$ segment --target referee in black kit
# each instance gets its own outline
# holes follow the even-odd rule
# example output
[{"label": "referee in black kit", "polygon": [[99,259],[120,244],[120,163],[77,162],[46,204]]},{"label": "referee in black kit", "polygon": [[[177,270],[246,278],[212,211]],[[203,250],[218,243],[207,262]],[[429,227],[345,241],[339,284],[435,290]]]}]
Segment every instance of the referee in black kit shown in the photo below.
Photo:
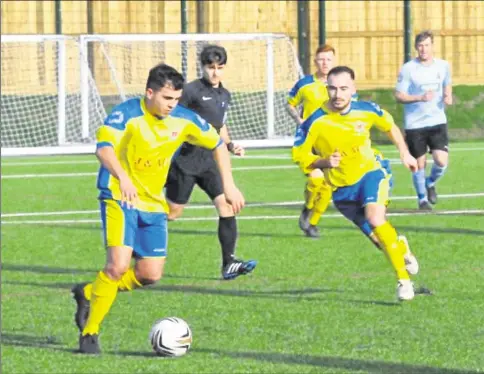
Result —
[{"label": "referee in black kit", "polygon": [[[211,151],[185,143],[171,165],[166,185],[166,197],[170,206],[169,221],[180,217],[196,183],[209,196],[219,213],[218,236],[222,251],[222,278],[228,280],[249,273],[256,267],[257,261],[251,260],[246,262],[235,258],[235,248],[238,234],[236,219],[231,207],[225,199],[221,177]],[[231,153],[238,156],[244,156],[244,149],[230,141],[227,128],[225,124],[228,108],[231,98],[229,91],[223,87],[221,80],[227,60],[227,53],[223,47],[216,45],[206,45],[201,52],[200,61],[203,68],[203,77],[195,80],[185,85],[179,104],[195,112],[216,128]]]}]

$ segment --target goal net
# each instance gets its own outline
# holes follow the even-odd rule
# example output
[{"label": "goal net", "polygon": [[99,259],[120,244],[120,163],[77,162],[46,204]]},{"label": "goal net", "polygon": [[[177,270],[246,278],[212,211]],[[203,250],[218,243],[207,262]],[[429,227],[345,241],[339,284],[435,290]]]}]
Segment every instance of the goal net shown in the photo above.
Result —
[{"label": "goal net", "polygon": [[[64,36],[42,35],[3,35],[1,41],[1,141],[2,155],[26,155],[92,152],[93,133],[107,114],[88,69],[81,69],[80,47],[76,39]],[[83,130],[81,120],[81,104],[83,100],[81,93],[81,70],[85,73],[86,90],[84,99],[88,115],[87,128]]]},{"label": "goal net", "polygon": [[2,155],[92,153],[95,148],[95,131],[113,107],[128,98],[143,95],[149,68],[164,61],[184,74],[188,82],[201,76],[199,54],[203,46],[210,43],[222,45],[228,51],[228,61],[223,79],[224,85],[232,93],[232,103],[229,110],[227,123],[231,137],[247,147],[287,146],[291,144],[295,125],[288,113],[286,105],[287,93],[301,75],[301,71],[294,48],[287,36],[270,34],[174,34],[163,35],[143,34],[139,35],[82,35],[77,39],[63,36],[2,36],[2,95],[1,99]]}]

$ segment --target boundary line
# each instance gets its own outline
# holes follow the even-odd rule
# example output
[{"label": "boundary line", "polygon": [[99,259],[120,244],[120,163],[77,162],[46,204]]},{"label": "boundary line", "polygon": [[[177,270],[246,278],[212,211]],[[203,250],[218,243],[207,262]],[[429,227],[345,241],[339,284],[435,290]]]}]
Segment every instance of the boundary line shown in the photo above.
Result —
[{"label": "boundary line", "polygon": [[[25,217],[48,216],[77,215],[98,214],[99,210],[86,210],[82,211],[68,211],[34,212],[28,212],[8,213],[2,214],[2,218]],[[250,208],[282,206],[288,206],[303,205],[303,201],[284,201],[282,202],[249,203],[246,204],[245,209]],[[465,198],[484,197],[484,192],[480,193],[447,194],[440,195],[437,197],[446,199],[461,198]],[[214,208],[212,204],[205,204],[203,205],[187,205],[185,209],[193,210],[212,209]],[[390,199],[393,200],[411,200],[416,199],[416,196],[395,196]]]},{"label": "boundary line", "polygon": [[[484,209],[478,209],[476,210],[450,210],[427,212],[400,212],[388,213],[387,216],[395,217],[425,215],[441,215],[445,216],[458,215],[466,215],[481,214],[484,216]],[[9,225],[46,224],[74,224],[97,223],[101,223],[100,219],[82,219],[78,220],[37,220],[13,221],[1,222],[2,225],[11,224]],[[278,216],[238,216],[237,220],[274,220],[295,219],[299,218],[299,215],[280,215]],[[219,219],[218,215],[211,217],[190,217],[177,219],[177,221],[215,221]],[[326,214],[321,218],[345,218],[342,214]]]},{"label": "boundary line", "polygon": [[[47,161],[43,162],[39,161],[28,161],[24,162],[20,161],[12,162],[2,162],[2,166],[16,166],[39,165],[44,165],[67,164],[81,164],[96,163],[99,161],[93,160],[71,160],[67,161]],[[272,158],[277,159],[286,158],[290,158],[287,153],[281,154],[268,154],[267,155],[261,154],[248,155],[237,159],[270,159]],[[484,150],[484,147],[452,148],[452,144],[449,148],[449,151],[454,152],[465,152],[480,151]],[[398,150],[393,149],[389,149],[384,152],[384,154],[397,154]],[[287,147],[288,150],[291,147]],[[63,155],[57,155],[61,157]]]}]

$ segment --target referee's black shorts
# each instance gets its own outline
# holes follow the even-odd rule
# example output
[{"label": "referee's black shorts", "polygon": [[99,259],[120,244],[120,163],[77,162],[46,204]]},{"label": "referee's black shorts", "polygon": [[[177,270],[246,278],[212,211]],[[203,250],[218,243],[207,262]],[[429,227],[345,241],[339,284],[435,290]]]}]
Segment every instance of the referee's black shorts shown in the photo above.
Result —
[{"label": "referee's black shorts", "polygon": [[427,151],[440,150],[448,152],[448,138],[447,123],[434,126],[426,127],[417,129],[405,130],[406,143],[407,143],[410,153],[413,157],[418,158],[426,154]]},{"label": "referee's black shorts", "polygon": [[212,201],[224,192],[221,177],[218,168],[215,164],[198,174],[187,173],[178,166],[176,162],[173,162],[170,168],[165,186],[165,194],[167,199],[176,204],[184,205],[188,203],[192,192],[195,185],[198,185],[209,197]]}]

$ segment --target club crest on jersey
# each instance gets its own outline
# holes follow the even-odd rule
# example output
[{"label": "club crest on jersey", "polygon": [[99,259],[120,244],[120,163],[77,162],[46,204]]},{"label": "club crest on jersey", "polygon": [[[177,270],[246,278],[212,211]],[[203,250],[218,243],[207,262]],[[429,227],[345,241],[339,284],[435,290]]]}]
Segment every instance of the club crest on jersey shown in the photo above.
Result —
[{"label": "club crest on jersey", "polygon": [[177,131],[173,131],[172,133],[171,131],[171,139],[175,139],[178,135],[178,132]]},{"label": "club crest on jersey", "polygon": [[359,121],[355,123],[355,131],[360,134],[363,134],[365,131],[365,122]]}]

